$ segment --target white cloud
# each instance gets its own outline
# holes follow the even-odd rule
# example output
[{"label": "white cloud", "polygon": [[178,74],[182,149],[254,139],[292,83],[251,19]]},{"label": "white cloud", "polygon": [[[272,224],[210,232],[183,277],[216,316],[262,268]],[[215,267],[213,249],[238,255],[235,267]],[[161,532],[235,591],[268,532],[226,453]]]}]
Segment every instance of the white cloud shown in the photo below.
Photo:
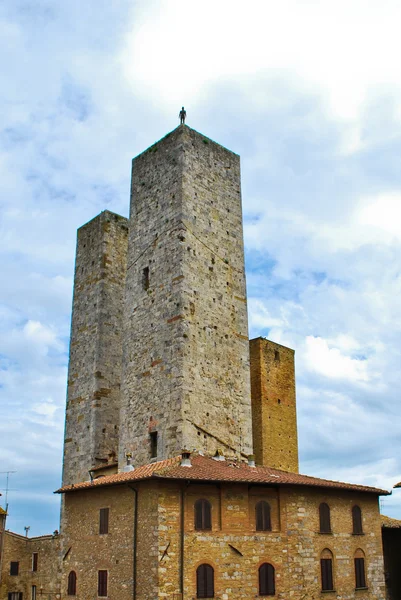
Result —
[{"label": "white cloud", "polygon": [[370,377],[367,360],[356,359],[342,354],[339,348],[333,347],[329,347],[328,341],[318,337],[309,336],[306,338],[305,351],[305,361],[308,369],[330,378],[345,379],[356,382],[365,382],[369,381]]}]

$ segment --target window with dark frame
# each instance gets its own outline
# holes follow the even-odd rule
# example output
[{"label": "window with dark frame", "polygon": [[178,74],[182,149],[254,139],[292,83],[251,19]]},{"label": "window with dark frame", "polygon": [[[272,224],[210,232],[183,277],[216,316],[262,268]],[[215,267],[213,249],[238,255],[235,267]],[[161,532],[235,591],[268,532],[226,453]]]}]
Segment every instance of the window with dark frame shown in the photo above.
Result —
[{"label": "window with dark frame", "polygon": [[358,505],[354,505],[352,509],[353,534],[363,534],[362,521],[362,515],[360,507]]},{"label": "window with dark frame", "polygon": [[211,505],[209,501],[205,499],[198,499],[195,503],[194,507],[195,525],[195,530],[212,530],[211,509]]},{"label": "window with dark frame", "polygon": [[203,564],[198,567],[196,572],[197,594],[197,598],[214,598],[214,571],[213,567],[208,564]]},{"label": "window with dark frame", "polygon": [[270,505],[265,501],[259,501],[256,505],[255,509],[256,517],[256,531],[271,531],[271,514]]},{"label": "window with dark frame", "polygon": [[365,565],[365,561],[363,557],[354,557],[355,575],[355,588],[357,589],[366,588]]},{"label": "window with dark frame", "polygon": [[33,553],[32,556],[32,571],[35,572],[38,570],[38,553]]},{"label": "window with dark frame", "polygon": [[108,574],[107,570],[99,570],[98,573],[98,596],[101,597],[107,597],[107,586]]},{"label": "window with dark frame", "polygon": [[320,561],[321,575],[321,581],[322,591],[334,591],[333,582],[333,567],[332,556],[331,552],[327,549],[322,552]]},{"label": "window with dark frame", "polygon": [[23,600],[23,593],[21,592],[9,592],[8,595],[8,600]]},{"label": "window with dark frame", "polygon": [[273,566],[269,563],[263,563],[259,568],[259,596],[275,595],[275,571]]},{"label": "window with dark frame", "polygon": [[101,508],[99,512],[99,534],[108,534],[109,526],[109,508]]},{"label": "window with dark frame", "polygon": [[31,588],[31,600],[36,600],[37,596],[36,589],[36,585],[32,585]]},{"label": "window with dark frame", "polygon": [[13,562],[10,562],[10,576],[17,576],[19,573],[19,562],[15,561],[11,561]]},{"label": "window with dark frame", "polygon": [[321,503],[319,507],[320,534],[321,533],[331,533],[330,513],[330,509],[327,503]]},{"label": "window with dark frame", "polygon": [[67,595],[71,596],[75,596],[76,595],[76,591],[77,577],[75,571],[70,571],[69,575],[68,576],[68,580]]},{"label": "window with dark frame", "polygon": [[157,458],[158,450],[158,431],[154,431],[149,434],[150,438],[150,457],[153,458]]}]

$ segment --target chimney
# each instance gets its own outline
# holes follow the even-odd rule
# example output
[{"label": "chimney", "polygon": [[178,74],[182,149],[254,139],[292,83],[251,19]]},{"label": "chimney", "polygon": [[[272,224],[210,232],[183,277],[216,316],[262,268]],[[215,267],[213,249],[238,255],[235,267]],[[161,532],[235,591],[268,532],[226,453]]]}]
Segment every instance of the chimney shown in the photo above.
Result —
[{"label": "chimney", "polygon": [[185,467],[192,467],[191,460],[191,453],[189,450],[183,449],[181,455],[181,459],[180,466]]},{"label": "chimney", "polygon": [[134,470],[134,468],[132,464],[131,465],[132,455],[131,453],[127,453],[126,456],[126,462],[127,464],[123,467],[122,471],[125,472],[129,472]]},{"label": "chimney", "polygon": [[225,461],[225,458],[221,449],[217,449],[214,456],[212,458],[217,461]]},{"label": "chimney", "polygon": [[255,455],[252,454],[248,456],[248,466],[254,468],[256,467],[255,460]]}]

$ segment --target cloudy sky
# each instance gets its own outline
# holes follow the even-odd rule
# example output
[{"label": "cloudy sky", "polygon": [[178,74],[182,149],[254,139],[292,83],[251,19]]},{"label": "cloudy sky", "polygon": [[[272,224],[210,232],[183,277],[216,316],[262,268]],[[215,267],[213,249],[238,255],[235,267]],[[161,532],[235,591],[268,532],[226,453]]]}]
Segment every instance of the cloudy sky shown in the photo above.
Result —
[{"label": "cloudy sky", "polygon": [[[296,349],[299,438],[301,473],[390,488],[401,479],[401,303],[401,71],[399,66],[401,7],[399,0],[280,0],[112,0],[4,0],[0,4],[0,270],[0,486],[4,505],[5,471],[10,471],[9,528],[21,533],[29,524],[33,536],[58,529],[59,498],[51,494],[60,482],[67,360],[76,229],[105,208],[128,215],[130,159],[177,126],[180,105],[187,107],[189,125],[241,155],[250,329],[251,336],[263,335]],[[381,500],[383,513],[401,518],[401,491]]]}]

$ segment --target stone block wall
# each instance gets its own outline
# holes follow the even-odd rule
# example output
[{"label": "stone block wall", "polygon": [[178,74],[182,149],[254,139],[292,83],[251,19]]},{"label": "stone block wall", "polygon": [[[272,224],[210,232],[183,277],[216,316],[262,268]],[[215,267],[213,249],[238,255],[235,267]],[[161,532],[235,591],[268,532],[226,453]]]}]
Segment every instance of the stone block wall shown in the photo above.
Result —
[{"label": "stone block wall", "polygon": [[[75,569],[78,577],[78,595],[87,598],[95,597],[98,569],[107,569],[109,574],[109,597],[117,596],[122,600],[132,599],[134,590],[137,600],[149,600],[158,598],[190,600],[196,598],[196,568],[205,562],[215,569],[215,599],[230,600],[259,597],[258,568],[266,561],[275,567],[276,599],[281,600],[299,600],[325,597],[340,600],[384,600],[385,596],[381,541],[381,525],[376,495],[346,491],[296,487],[217,483],[200,484],[187,482],[149,481],[135,484],[138,491],[137,526],[135,530],[135,492],[123,486],[76,492],[67,495],[65,506],[67,513],[64,554],[69,551],[63,563],[62,598],[66,600],[66,580],[69,570]],[[196,531],[194,524],[194,504],[198,498],[207,498],[212,506],[212,531]],[[334,592],[321,593],[320,556],[326,548],[333,553]],[[271,509],[271,531],[256,531],[255,505],[260,500],[268,501]],[[364,551],[367,588],[355,590],[354,555],[359,550]],[[319,504],[327,501],[331,511],[331,533],[319,534]],[[110,529],[108,535],[102,536],[98,533],[99,509],[107,505],[110,510]],[[351,510],[356,503],[362,509],[363,535],[353,535]]]},{"label": "stone block wall", "polygon": [[239,157],[185,126],[181,126],[133,160],[130,224],[124,327],[124,358],[119,465],[124,464],[126,451],[132,452],[135,466],[151,460],[150,432],[158,435],[157,458],[162,459],[178,454],[184,446],[213,452],[222,447],[225,453],[252,453],[252,443],[248,336],[242,230]]},{"label": "stone block wall", "polygon": [[63,484],[74,483],[87,480],[89,468],[117,460],[119,426],[120,391],[122,360],[122,320],[125,280],[128,230],[127,219],[105,210],[98,216],[78,230],[75,272],[67,398],[63,469]]},{"label": "stone block wall", "polygon": [[[60,575],[60,535],[53,535],[29,538],[10,532],[6,530],[4,541],[2,568],[0,588],[0,600],[7,600],[9,592],[22,592],[24,599],[30,599],[34,593],[33,588],[36,588],[36,598],[54,598],[59,589]],[[18,575],[10,575],[10,562],[18,562]],[[33,570],[33,553],[37,553],[37,570]]]},{"label": "stone block wall", "polygon": [[260,337],[250,341],[251,386],[253,435],[255,459],[257,464],[297,473],[299,468],[298,457],[297,428],[295,381],[294,350]]}]

